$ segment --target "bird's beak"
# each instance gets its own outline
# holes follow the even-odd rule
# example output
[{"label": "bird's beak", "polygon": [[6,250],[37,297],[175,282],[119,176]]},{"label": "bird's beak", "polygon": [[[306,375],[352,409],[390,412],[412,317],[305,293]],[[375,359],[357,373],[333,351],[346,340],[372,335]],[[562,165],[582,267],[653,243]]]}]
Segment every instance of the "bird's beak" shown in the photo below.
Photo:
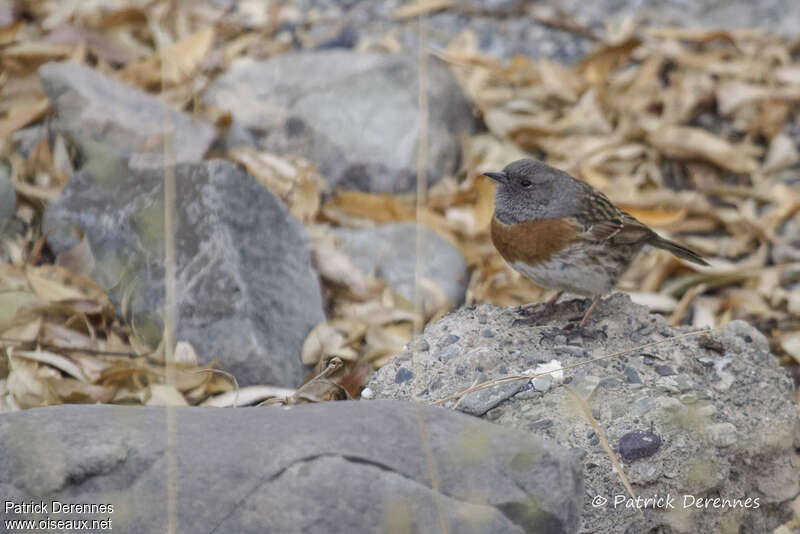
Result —
[{"label": "bird's beak", "polygon": [[500,183],[505,183],[507,179],[507,175],[503,172],[487,172],[482,174]]}]

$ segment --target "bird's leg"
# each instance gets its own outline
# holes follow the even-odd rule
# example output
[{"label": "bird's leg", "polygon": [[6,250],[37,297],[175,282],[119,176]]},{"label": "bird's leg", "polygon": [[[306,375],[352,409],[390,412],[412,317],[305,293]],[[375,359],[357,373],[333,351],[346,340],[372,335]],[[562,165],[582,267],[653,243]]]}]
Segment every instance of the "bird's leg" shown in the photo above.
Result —
[{"label": "bird's leg", "polygon": [[519,319],[514,321],[514,325],[534,325],[544,316],[550,315],[553,311],[556,303],[564,291],[558,291],[553,297],[546,302],[543,306],[535,308],[530,311],[526,310],[524,311],[525,319]]},{"label": "bird's leg", "polygon": [[601,296],[597,294],[594,298],[592,302],[585,313],[579,325],[581,328],[585,324],[587,320],[599,301]]}]

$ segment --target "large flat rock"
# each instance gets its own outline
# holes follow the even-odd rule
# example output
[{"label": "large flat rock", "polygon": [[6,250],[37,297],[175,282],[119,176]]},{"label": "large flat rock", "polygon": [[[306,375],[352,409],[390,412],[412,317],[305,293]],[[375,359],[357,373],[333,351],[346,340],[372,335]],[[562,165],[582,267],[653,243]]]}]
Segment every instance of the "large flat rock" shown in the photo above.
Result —
[{"label": "large flat rock", "polygon": [[[211,84],[202,97],[206,104],[230,111],[236,122],[259,135],[261,144],[267,149],[282,154],[296,154],[312,160],[333,186],[376,192],[407,192],[415,187],[418,145],[421,141],[418,119],[419,68],[413,57],[344,50],[286,52],[265,61],[239,60]],[[469,105],[447,67],[436,58],[430,58],[425,82],[429,101],[426,142],[428,179],[432,182],[449,173],[455,172],[460,152],[459,135],[473,133],[475,122]]]},{"label": "large flat rock", "polygon": [[[300,358],[301,346],[310,329],[324,318],[319,280],[311,264],[309,239],[303,226],[274,194],[237,167],[225,160],[210,160],[202,163],[180,165],[175,168],[176,198],[175,233],[177,280],[177,339],[191,341],[203,363],[216,359],[220,367],[235,374],[240,384],[270,384],[296,387],[304,373]],[[77,173],[55,201],[47,206],[43,228],[50,233],[48,242],[56,254],[68,249],[75,243],[75,226],[85,232],[96,261],[91,277],[107,289],[119,312],[133,323],[137,334],[155,347],[161,338],[165,287],[163,170],[123,169],[117,174],[97,174],[90,168]]]},{"label": "large flat rock", "polygon": [[368,402],[352,401],[279,408],[173,408],[101,406],[57,406],[0,416],[0,490],[7,501],[113,505],[113,513],[71,514],[3,513],[3,519],[39,519],[46,515],[62,519],[111,519],[113,530],[129,534],[167,532],[171,512],[177,533],[274,533],[433,532],[446,527],[449,532],[472,533],[576,532],[583,492],[579,458],[572,452],[526,433],[494,425],[447,410],[398,401]]},{"label": "large flat rock", "polygon": [[[513,381],[464,396],[445,405],[585,451],[586,488],[582,531],[589,532],[716,532],[721,523],[731,532],[766,533],[791,518],[790,501],[800,492],[800,468],[794,447],[800,443],[800,422],[792,396],[793,383],[771,354],[765,336],[743,321],[734,321],[709,336],[698,336],[657,343],[687,333],[686,328],[674,328],[642,306],[634,305],[626,295],[616,294],[601,301],[583,330],[576,327],[585,305],[580,299],[561,303],[553,314],[536,326],[514,325],[519,310],[491,306],[463,307],[427,327],[422,337],[377,372],[368,385],[375,397],[435,401],[488,380],[523,373],[549,363],[566,369],[570,389],[583,399],[619,457],[638,497],[672,496],[673,507],[653,507],[641,511],[627,504],[627,493],[584,410],[567,389],[548,377]],[[712,502],[716,497],[742,500],[739,505]],[[617,353],[616,357],[588,363],[590,359]],[[596,507],[597,497],[608,500]]]}]

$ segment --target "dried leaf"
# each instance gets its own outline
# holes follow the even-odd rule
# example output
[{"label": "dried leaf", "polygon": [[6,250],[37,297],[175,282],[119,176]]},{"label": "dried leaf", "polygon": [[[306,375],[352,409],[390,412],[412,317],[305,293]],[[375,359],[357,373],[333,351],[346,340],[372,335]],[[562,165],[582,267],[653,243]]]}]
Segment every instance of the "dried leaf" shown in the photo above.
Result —
[{"label": "dried leaf", "polygon": [[0,27],[0,46],[5,46],[14,42],[16,38],[16,34],[25,26],[25,20],[20,20],[15,23]]},{"label": "dried leaf", "polygon": [[196,73],[204,59],[210,50],[215,38],[215,31],[211,26],[200,30],[188,36],[176,43],[153,54],[148,58],[136,63],[130,64],[120,72],[121,79],[127,82],[147,88],[167,87],[176,86],[191,78]]},{"label": "dried leaf", "polygon": [[201,406],[224,407],[248,406],[270,398],[275,398],[284,399],[293,395],[297,390],[270,386],[247,386],[239,389],[211,397],[201,403]]},{"label": "dried leaf", "polygon": [[788,135],[781,133],[772,138],[765,160],[763,168],[763,172],[772,172],[793,166],[800,160],[800,154],[794,142]]},{"label": "dried leaf", "polygon": [[319,234],[313,240],[312,257],[314,264],[322,278],[332,285],[346,288],[356,299],[367,299],[372,293],[370,286],[365,274],[355,265],[350,257],[341,249],[337,247],[333,239]]},{"label": "dried leaf", "polygon": [[89,382],[78,365],[68,358],[48,351],[41,350],[29,351],[18,350],[14,352],[15,356],[38,362],[45,363],[65,373],[82,382]]},{"label": "dried leaf", "polygon": [[394,20],[405,20],[426,15],[445,9],[454,5],[454,0],[412,0],[412,1],[396,9],[393,14]]},{"label": "dried leaf", "polygon": [[607,80],[610,72],[614,69],[624,64],[641,42],[638,38],[630,37],[631,38],[617,44],[600,46],[599,48],[581,60],[575,67],[577,72],[581,74],[588,85],[599,85],[604,84]]},{"label": "dried leaf", "polygon": [[322,206],[322,213],[326,215],[335,212],[340,212],[352,217],[368,219],[378,224],[399,221],[410,221],[415,219],[415,212],[414,207],[391,195],[366,193],[355,191],[341,191]]},{"label": "dried leaf", "polygon": [[89,301],[96,304],[100,310],[108,310],[113,309],[104,289],[85,276],[71,272],[59,266],[27,266],[25,271],[28,282],[35,293],[39,296],[52,302]]},{"label": "dried leaf", "polygon": [[800,331],[795,331],[781,335],[780,340],[781,348],[788,354],[793,357],[798,364],[800,364]]},{"label": "dried leaf", "polygon": [[721,138],[707,131],[698,128],[682,126],[666,126],[651,133],[648,137],[649,142],[662,151],[666,156],[682,159],[703,158],[729,171],[744,173],[753,173],[759,166],[754,158],[747,154],[748,151],[733,145]]},{"label": "dried leaf", "polygon": [[150,396],[145,404],[149,406],[186,406],[188,405],[182,394],[173,386],[165,384],[154,384],[150,386]]},{"label": "dried leaf", "polygon": [[334,328],[327,323],[320,323],[312,329],[304,342],[301,353],[301,359],[304,365],[314,365],[318,363],[322,357],[342,347],[345,338]]},{"label": "dried leaf", "polygon": [[619,207],[643,223],[649,226],[659,228],[666,228],[671,227],[685,220],[687,213],[687,209],[646,208],[619,204]]},{"label": "dried leaf", "polygon": [[13,133],[22,128],[44,117],[50,110],[50,102],[46,99],[42,99],[32,103],[28,103],[15,106],[7,113],[5,117],[0,118],[0,139],[7,138]]}]

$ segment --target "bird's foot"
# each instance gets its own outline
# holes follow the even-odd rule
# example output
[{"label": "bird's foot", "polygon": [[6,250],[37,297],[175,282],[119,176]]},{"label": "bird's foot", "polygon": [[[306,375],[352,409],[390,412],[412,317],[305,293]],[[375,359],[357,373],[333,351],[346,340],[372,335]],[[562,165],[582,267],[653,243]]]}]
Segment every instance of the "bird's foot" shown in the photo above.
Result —
[{"label": "bird's foot", "polygon": [[543,305],[525,307],[517,311],[523,317],[514,320],[511,326],[518,326],[522,325],[529,326],[534,326],[538,325],[552,315],[555,310],[555,301],[551,300]]},{"label": "bird's foot", "polygon": [[[540,319],[550,315],[555,311],[555,306],[557,301],[563,292],[559,290],[552,298],[542,305],[543,304],[529,305],[516,310],[518,314],[524,317],[530,318],[535,323]],[[524,324],[531,324],[526,321]]]}]

